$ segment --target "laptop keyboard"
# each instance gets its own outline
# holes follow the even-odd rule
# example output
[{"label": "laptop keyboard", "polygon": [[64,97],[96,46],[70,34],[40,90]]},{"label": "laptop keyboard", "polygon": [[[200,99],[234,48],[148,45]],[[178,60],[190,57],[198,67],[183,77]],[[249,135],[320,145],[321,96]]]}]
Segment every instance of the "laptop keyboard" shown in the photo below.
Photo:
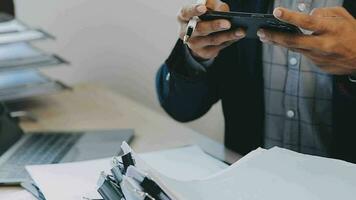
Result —
[{"label": "laptop keyboard", "polygon": [[24,178],[29,179],[29,176],[26,171],[24,167],[27,165],[48,164],[53,163],[58,163],[67,153],[70,150],[83,134],[79,134],[37,134],[30,136],[27,140],[4,164],[0,166],[0,178],[17,178],[22,179]]}]

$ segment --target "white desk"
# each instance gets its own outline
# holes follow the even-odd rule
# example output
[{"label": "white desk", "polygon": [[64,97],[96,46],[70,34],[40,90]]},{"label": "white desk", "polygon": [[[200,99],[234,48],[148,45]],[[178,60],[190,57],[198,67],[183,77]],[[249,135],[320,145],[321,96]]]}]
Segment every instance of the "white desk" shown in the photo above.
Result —
[{"label": "white desk", "polygon": [[[70,130],[124,128],[133,128],[135,131],[135,137],[131,145],[137,152],[146,152],[172,148],[192,144],[197,144],[203,148],[206,152],[222,160],[232,163],[239,159],[239,155],[229,150],[225,149],[223,145],[192,130],[183,125],[172,120],[128,98],[101,87],[88,85],[79,85],[72,91],[68,91],[58,94],[36,98],[28,103],[23,109],[31,112],[39,118],[39,122],[25,122],[21,123],[22,127],[27,131],[46,130]],[[18,187],[0,187],[0,200],[3,193],[21,189]]]}]

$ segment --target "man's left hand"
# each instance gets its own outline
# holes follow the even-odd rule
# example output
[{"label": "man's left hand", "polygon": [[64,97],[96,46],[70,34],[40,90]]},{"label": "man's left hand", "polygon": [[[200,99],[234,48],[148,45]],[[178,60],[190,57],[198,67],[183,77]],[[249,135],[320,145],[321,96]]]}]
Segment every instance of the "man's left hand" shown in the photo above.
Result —
[{"label": "man's left hand", "polygon": [[341,7],[335,7],[331,8],[324,8],[314,9],[310,15],[292,11],[284,8],[276,8],[274,11],[274,16],[281,20],[295,25],[305,30],[311,31],[312,35],[294,34],[283,33],[267,30],[259,30],[258,34],[262,42],[270,43],[288,48],[294,51],[301,53],[310,59],[319,67],[323,70],[329,73],[339,75],[348,75],[356,73],[356,20],[347,10]]}]

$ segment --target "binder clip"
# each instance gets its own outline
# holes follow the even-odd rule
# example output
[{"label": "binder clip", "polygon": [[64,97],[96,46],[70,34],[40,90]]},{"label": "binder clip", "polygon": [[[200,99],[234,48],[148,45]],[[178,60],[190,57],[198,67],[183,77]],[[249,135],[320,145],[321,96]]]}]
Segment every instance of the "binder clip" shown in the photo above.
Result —
[{"label": "binder clip", "polygon": [[142,191],[142,189],[136,181],[129,177],[125,176],[123,179],[122,185],[123,187],[123,193],[124,193],[126,198],[129,199],[133,199],[138,200],[136,199],[145,200],[156,200],[156,199],[146,192]]},{"label": "binder clip", "polygon": [[129,166],[135,166],[135,162],[132,156],[132,153],[130,152],[126,154],[121,157],[122,159],[124,170],[124,172],[125,174]]},{"label": "binder clip", "polygon": [[112,161],[113,167],[111,170],[111,171],[113,175],[116,180],[117,183],[120,184],[122,182],[123,178],[124,169],[121,162],[116,158],[118,157],[114,157]]},{"label": "binder clip", "polygon": [[155,199],[162,200],[172,200],[157,183],[153,180],[146,174],[142,171],[135,167],[131,166],[128,168],[127,175],[127,176],[133,178],[133,180],[137,181],[146,193],[151,194],[149,195]]},{"label": "binder clip", "polygon": [[36,196],[36,199],[41,200],[45,200],[45,198],[43,194],[40,189],[39,189],[35,183],[31,182],[22,182],[21,185],[24,189],[31,193],[35,198]]},{"label": "binder clip", "polygon": [[106,175],[105,172],[102,172],[100,176],[100,178],[98,182],[98,190],[97,190],[104,200],[125,200],[125,199],[120,186],[109,176]]}]

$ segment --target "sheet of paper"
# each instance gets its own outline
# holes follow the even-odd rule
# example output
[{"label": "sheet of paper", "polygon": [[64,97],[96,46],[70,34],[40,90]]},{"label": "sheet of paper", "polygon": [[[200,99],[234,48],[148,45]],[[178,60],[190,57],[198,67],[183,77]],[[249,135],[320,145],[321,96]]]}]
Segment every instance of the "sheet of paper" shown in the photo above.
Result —
[{"label": "sheet of paper", "polygon": [[36,200],[36,198],[32,196],[33,195],[28,192],[24,190],[23,191],[19,191],[3,194],[0,195],[0,199],[9,200]]},{"label": "sheet of paper", "polygon": [[141,154],[140,157],[146,162],[150,164],[150,166],[166,176],[173,178],[177,180],[185,180],[200,179],[216,173],[228,167],[228,165],[204,153],[198,146],[192,146],[178,149],[166,150],[166,151]]},{"label": "sheet of paper", "polygon": [[267,151],[259,152],[243,162],[238,162],[214,176],[208,179],[191,181],[179,181],[166,177],[155,170],[151,171],[163,187],[177,200],[193,200],[197,199],[212,200],[218,199],[231,200],[235,199],[242,200],[259,200],[264,199],[283,200],[287,199],[292,200],[321,200],[333,200],[337,199],[350,200],[355,199],[356,193],[356,165],[341,161],[305,155],[278,148],[274,148]]},{"label": "sheet of paper", "polygon": [[50,165],[28,166],[26,168],[37,185],[41,190],[47,200],[61,200],[59,199],[74,200],[82,199],[85,197],[92,199],[96,199],[100,197],[96,190],[96,184],[101,171],[105,171],[108,172],[110,168],[111,159],[103,159],[99,160],[73,163]]},{"label": "sheet of paper", "polygon": [[[109,171],[110,167],[111,159],[102,159],[102,160],[50,165],[30,166],[26,167],[31,176],[34,180],[45,196],[47,200],[76,200],[81,199],[84,197],[95,199],[100,197],[96,190],[96,184],[101,171]],[[176,149],[150,153],[140,155],[145,162],[152,164],[153,168],[158,171],[161,171],[165,176],[181,180],[189,180],[191,177],[197,179],[211,175],[227,167],[227,165],[209,156],[197,147],[193,146]]]}]

